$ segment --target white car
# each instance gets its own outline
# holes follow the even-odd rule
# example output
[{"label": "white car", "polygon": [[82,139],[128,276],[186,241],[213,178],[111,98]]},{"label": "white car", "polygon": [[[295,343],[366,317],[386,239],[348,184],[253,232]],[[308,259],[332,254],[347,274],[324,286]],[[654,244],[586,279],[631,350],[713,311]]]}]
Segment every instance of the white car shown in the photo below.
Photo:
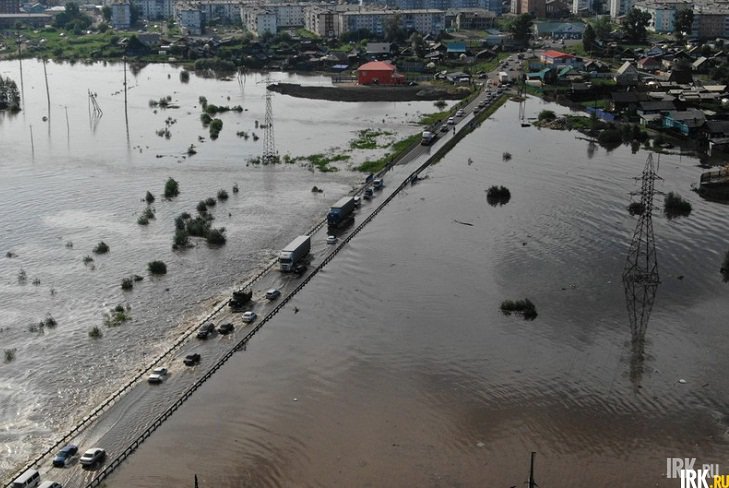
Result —
[{"label": "white car", "polygon": [[251,311],[247,311],[243,314],[242,318],[243,322],[250,323],[256,320],[257,316],[256,312]]},{"label": "white car", "polygon": [[456,113],[456,117],[463,117],[465,114],[463,110],[459,109]]},{"label": "white car", "polygon": [[269,300],[274,300],[280,297],[281,296],[281,292],[280,290],[276,288],[272,288],[272,289],[267,290],[265,297]]},{"label": "white car", "polygon": [[331,235],[329,236],[328,236],[326,240],[327,244],[336,244],[338,240],[337,236]]},{"label": "white car", "polygon": [[97,447],[89,449],[81,456],[80,461],[81,466],[92,466],[101,461],[106,457],[106,453],[104,449]]},{"label": "white car", "polygon": [[447,121],[448,126],[449,125],[453,125],[455,124],[455,120],[454,117],[449,117]]},{"label": "white car", "polygon": [[166,377],[168,372],[167,368],[163,367],[159,367],[154,369],[150,375],[149,374],[148,381],[149,383],[154,384],[162,383]]}]

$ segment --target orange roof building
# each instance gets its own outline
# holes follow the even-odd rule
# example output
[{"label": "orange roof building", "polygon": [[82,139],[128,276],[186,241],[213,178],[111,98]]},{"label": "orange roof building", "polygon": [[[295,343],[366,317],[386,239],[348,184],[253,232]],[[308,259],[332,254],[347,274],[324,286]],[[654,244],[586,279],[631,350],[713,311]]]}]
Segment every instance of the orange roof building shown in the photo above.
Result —
[{"label": "orange roof building", "polygon": [[368,85],[372,84],[389,85],[404,83],[404,76],[398,73],[395,66],[389,63],[381,61],[373,61],[364,64],[357,69],[358,81],[359,85]]}]

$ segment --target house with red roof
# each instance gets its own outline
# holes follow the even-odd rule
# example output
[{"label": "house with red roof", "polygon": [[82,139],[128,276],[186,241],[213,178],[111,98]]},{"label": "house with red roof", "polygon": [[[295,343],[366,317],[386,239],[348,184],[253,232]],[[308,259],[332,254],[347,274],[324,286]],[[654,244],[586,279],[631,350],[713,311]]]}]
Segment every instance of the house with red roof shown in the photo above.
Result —
[{"label": "house with red roof", "polygon": [[379,61],[373,61],[361,65],[357,70],[358,83],[361,85],[368,85],[372,84],[387,85],[400,84],[405,82],[405,76],[397,72],[396,67],[390,63]]},{"label": "house with red roof", "polygon": [[582,65],[582,59],[574,55],[554,50],[546,50],[541,56],[541,60],[544,64],[556,67],[572,66],[577,67]]}]

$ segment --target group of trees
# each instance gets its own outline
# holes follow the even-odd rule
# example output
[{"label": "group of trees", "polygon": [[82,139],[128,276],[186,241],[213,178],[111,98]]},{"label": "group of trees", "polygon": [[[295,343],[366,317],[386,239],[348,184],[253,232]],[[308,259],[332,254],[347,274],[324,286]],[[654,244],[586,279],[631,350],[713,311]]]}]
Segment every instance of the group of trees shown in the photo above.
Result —
[{"label": "group of trees", "polygon": [[16,111],[20,110],[20,95],[16,83],[12,79],[0,77],[0,110],[7,110]]},{"label": "group of trees", "polygon": [[60,28],[72,31],[75,33],[79,33],[89,27],[92,23],[92,19],[87,15],[81,12],[77,3],[73,2],[69,2],[65,4],[65,11],[60,13],[55,17],[54,26]]}]

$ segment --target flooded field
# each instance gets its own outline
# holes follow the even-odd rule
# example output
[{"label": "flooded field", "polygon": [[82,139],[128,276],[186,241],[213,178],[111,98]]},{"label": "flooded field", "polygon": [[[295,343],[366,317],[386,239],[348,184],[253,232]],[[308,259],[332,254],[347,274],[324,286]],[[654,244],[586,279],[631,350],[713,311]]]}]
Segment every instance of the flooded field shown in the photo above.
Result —
[{"label": "flooded field", "polygon": [[[621,147],[612,151],[591,147],[574,133],[518,127],[518,105],[510,102],[427,173],[427,178],[403,192],[278,315],[210,380],[109,479],[108,486],[191,486],[195,473],[203,486],[522,486],[527,479],[530,451],[537,451],[536,479],[541,487],[681,486],[678,479],[666,479],[667,457],[696,457],[698,463],[717,463],[727,472],[727,381],[722,351],[729,339],[723,318],[729,312],[728,287],[718,271],[723,255],[729,249],[727,207],[704,201],[688,190],[701,171],[695,160],[677,155],[661,155],[658,189],[679,192],[694,205],[689,218],[665,219],[659,195],[654,223],[660,279],[642,350],[633,346],[621,275],[637,220],[626,211],[648,153]],[[533,322],[500,313],[500,301],[527,297],[537,306],[538,316]],[[491,184],[509,187],[512,199],[504,206],[490,206],[485,191]],[[560,108],[529,101],[528,111]],[[504,150],[513,154],[510,161],[502,160]]]},{"label": "flooded field", "polygon": [[[24,110],[16,115],[0,113],[0,346],[0,479],[4,479],[85,414],[201,316],[225,292],[264,265],[292,238],[323,218],[328,206],[362,179],[351,167],[386,151],[382,148],[350,151],[350,143],[361,130],[374,129],[389,132],[378,139],[378,146],[417,132],[420,114],[435,111],[432,102],[359,104],[312,101],[277,95],[273,98],[276,144],[281,155],[346,154],[352,159],[337,164],[339,172],[321,173],[300,163],[260,167],[246,162],[262,152],[264,111],[266,87],[260,74],[217,80],[193,76],[183,84],[178,68],[158,64],[128,70],[129,104],[125,118],[122,65],[47,64],[50,99],[49,113],[42,62],[23,61]],[[194,214],[198,201],[215,196],[223,188],[231,197],[212,208],[216,227],[226,227],[227,245],[216,249],[202,242],[185,252],[173,252],[174,217],[185,211]],[[200,119],[199,96],[214,105],[243,107],[244,111],[218,114],[224,124],[218,140],[212,142]],[[119,304],[130,307],[132,320],[119,327],[103,327],[103,314]],[[146,227],[136,224],[147,204],[142,200],[148,190],[158,198],[152,206],[156,216]],[[271,73],[272,79],[286,79],[301,83],[328,84],[328,78]],[[168,177],[178,180],[182,194],[168,202],[161,197]],[[18,62],[1,62],[0,75],[21,82]],[[169,269],[165,277],[149,277],[147,262],[162,259]],[[137,273],[144,278],[130,292],[121,291],[121,280]],[[174,108],[154,109],[148,102],[169,96]],[[88,91],[94,92],[103,115],[92,117]],[[110,246],[110,253],[96,256],[91,250],[102,240]],[[95,341],[87,335],[92,326],[99,326],[105,336]],[[36,327],[50,315],[56,327]],[[157,130],[169,128],[170,138],[157,136]],[[192,143],[197,153],[188,157],[187,150]],[[315,185],[325,191],[312,194]]]}]

